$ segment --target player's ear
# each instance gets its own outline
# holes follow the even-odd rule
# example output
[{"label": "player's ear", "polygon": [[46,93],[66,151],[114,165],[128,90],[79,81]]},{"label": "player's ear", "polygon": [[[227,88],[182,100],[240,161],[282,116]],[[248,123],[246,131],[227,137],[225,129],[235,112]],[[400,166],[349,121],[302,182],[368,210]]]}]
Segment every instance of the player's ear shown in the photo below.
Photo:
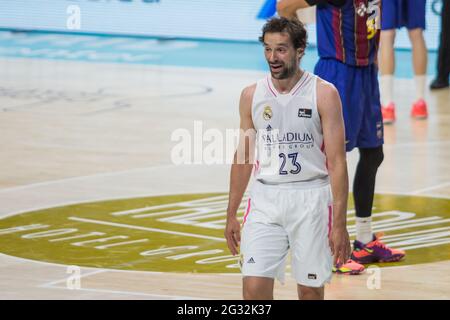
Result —
[{"label": "player's ear", "polygon": [[297,55],[298,59],[301,59],[304,55],[304,49],[300,48],[299,48],[297,50]]}]

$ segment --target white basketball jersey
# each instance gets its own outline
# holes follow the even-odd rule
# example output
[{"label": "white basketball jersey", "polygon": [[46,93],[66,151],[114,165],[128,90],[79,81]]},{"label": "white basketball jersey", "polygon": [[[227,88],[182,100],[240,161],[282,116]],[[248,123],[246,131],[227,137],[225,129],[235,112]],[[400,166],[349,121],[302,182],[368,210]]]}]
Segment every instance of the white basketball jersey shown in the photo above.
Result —
[{"label": "white basketball jersey", "polygon": [[258,81],[255,91],[252,104],[252,116],[254,125],[257,132],[255,174],[255,179],[268,184],[279,184],[293,182],[306,182],[310,185],[315,182],[328,182],[328,173],[324,148],[323,133],[320,118],[317,107],[316,90],[317,76],[305,71],[301,78],[288,94],[279,94],[274,86],[270,75]]}]

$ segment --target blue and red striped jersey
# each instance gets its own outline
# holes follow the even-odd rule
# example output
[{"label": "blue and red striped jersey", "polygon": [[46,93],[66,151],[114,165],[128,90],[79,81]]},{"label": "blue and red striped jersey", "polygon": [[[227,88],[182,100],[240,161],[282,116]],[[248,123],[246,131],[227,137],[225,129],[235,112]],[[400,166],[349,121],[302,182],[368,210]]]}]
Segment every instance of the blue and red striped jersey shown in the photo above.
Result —
[{"label": "blue and red striped jersey", "polygon": [[334,58],[344,63],[355,66],[366,66],[376,62],[379,44],[380,32],[378,23],[381,12],[379,4],[380,0],[347,0],[344,6],[338,8],[331,5],[319,5],[317,8],[317,45],[320,58]]}]

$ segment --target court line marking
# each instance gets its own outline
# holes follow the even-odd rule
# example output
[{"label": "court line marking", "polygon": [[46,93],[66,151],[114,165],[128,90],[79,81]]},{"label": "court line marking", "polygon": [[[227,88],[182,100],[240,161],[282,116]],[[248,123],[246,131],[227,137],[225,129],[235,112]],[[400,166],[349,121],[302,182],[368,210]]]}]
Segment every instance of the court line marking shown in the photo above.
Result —
[{"label": "court line marking", "polygon": [[173,164],[167,164],[163,165],[153,166],[116,171],[101,173],[90,175],[73,177],[48,181],[35,183],[19,186],[8,188],[0,189],[0,194],[12,192],[20,190],[30,189],[35,187],[46,186],[53,184],[62,183],[80,180],[91,178],[104,177],[108,177],[127,173],[131,173],[135,171],[146,170],[157,170],[165,168],[170,168],[176,166]]},{"label": "court line marking", "polygon": [[[85,291],[89,292],[102,293],[117,294],[129,296],[140,296],[151,297],[157,299],[164,299],[185,300],[209,300],[204,297],[191,297],[187,296],[169,295],[153,294],[133,291],[111,290],[107,289],[89,288],[69,289],[64,287],[50,286],[45,287],[41,286],[40,287],[48,289],[57,289],[70,291],[74,292],[79,291]],[[79,300],[79,297],[75,298]]]},{"label": "court line marking", "polygon": [[[148,101],[155,100],[166,99],[188,97],[197,96],[201,96],[209,94],[215,90],[213,88],[205,85],[197,85],[203,88],[203,90],[196,92],[187,93],[171,94],[163,95],[155,97],[150,97],[147,99]],[[115,106],[111,107],[104,108],[99,110],[93,111],[84,112],[77,115],[84,116],[93,116],[126,108],[133,108],[137,107],[133,103],[133,101],[125,101],[126,106],[118,105],[116,100]]]},{"label": "court line marking", "polygon": [[415,142],[417,143],[409,142],[402,143],[388,144],[383,144],[383,148],[384,147],[391,149],[394,149],[398,147],[400,148],[407,147],[433,147],[450,144],[450,141],[446,140],[431,140],[433,141],[421,142]]},{"label": "court line marking", "polygon": [[[10,259],[27,263],[36,264],[46,266],[50,266],[67,269],[67,267],[74,266],[74,265],[63,264],[31,259],[27,258],[10,255],[0,252],[0,259],[3,258]],[[139,270],[130,270],[103,268],[94,267],[86,266],[78,266],[82,269],[89,270],[93,270],[105,272],[133,273],[160,274],[170,274],[174,272],[149,271]],[[426,262],[415,264],[395,266],[384,266],[379,268],[385,269],[402,268],[407,268],[422,265],[432,264],[450,261],[450,260],[441,260],[443,261]],[[205,275],[212,276],[210,275],[229,276],[238,276],[242,274],[240,272],[226,273],[220,272],[222,273],[196,273],[200,276]],[[192,275],[192,273],[186,272],[181,275]]]},{"label": "court line marking", "polygon": [[[67,282],[68,277],[62,279],[49,282],[38,286],[39,288],[56,289],[63,289],[73,291],[88,291],[102,293],[108,293],[126,295],[146,296],[155,298],[159,298],[190,299],[204,299],[206,298],[184,296],[172,295],[152,294],[141,292],[134,291],[112,290],[108,289],[88,288],[70,289],[66,287],[56,286],[58,284]],[[81,280],[83,278],[98,274],[105,273],[109,271],[113,272],[117,270],[100,269],[102,270],[97,270],[89,273],[81,274],[76,278]]]},{"label": "court line marking", "polygon": [[[55,286],[55,284],[68,281],[66,279],[62,279],[60,280],[54,281],[37,286],[41,288],[52,289],[69,290],[74,292],[80,291],[84,291],[100,293],[104,293],[124,295],[129,296],[143,296],[147,297],[168,299],[181,300],[209,300],[208,298],[202,297],[183,296],[175,295],[171,295],[153,294],[141,292],[133,291],[114,290],[108,289],[89,288],[69,289],[65,287]],[[103,273],[110,271],[113,272],[120,271],[122,270],[100,270],[85,274],[80,276],[79,279],[92,275]],[[226,274],[223,273],[219,274],[209,274],[207,275],[227,276],[242,277],[242,273],[238,273]],[[403,266],[399,266],[383,267],[382,270],[391,269],[403,269],[413,266],[411,265],[407,265]],[[365,272],[360,275],[363,276],[369,276],[372,274]],[[373,267],[381,268],[375,265],[368,265],[366,269]],[[286,276],[291,277],[292,275],[290,272],[286,272]],[[337,278],[340,276],[337,274],[332,275]],[[295,278],[290,280],[295,281]]]},{"label": "court line marking", "polygon": [[450,186],[450,181],[449,181],[436,185],[425,188],[419,189],[411,192],[412,195],[414,195],[426,192],[433,190],[442,188],[448,186]]},{"label": "court line marking", "polygon": [[[130,273],[135,274],[139,273],[152,274],[171,274],[169,273],[150,271],[131,270],[109,269],[101,269],[93,267],[79,267],[83,269],[96,270],[84,275],[85,276],[93,275],[95,273],[115,272],[118,273]],[[54,266],[59,268],[63,268],[67,269],[71,265],[67,265],[35,260],[19,257],[8,255],[0,252],[0,260],[2,256],[10,259],[15,260],[22,261],[26,263],[35,264],[46,266]],[[424,265],[440,263],[446,261],[439,261],[437,262],[431,262],[422,263],[411,265],[391,266],[387,267],[379,267],[382,269],[400,269],[412,268],[416,266],[420,266]],[[204,275],[209,276],[221,276],[242,277],[242,273],[236,272],[238,273],[205,273]],[[190,277],[194,274],[190,273],[183,273],[182,276]],[[50,288],[61,289],[65,289],[67,288],[55,287],[54,286]],[[62,280],[52,281],[53,282],[57,282],[66,281],[66,279]],[[40,287],[46,285],[44,284],[37,287]],[[289,275],[289,271],[285,274]],[[202,275],[204,274],[196,274],[198,275]]]},{"label": "court line marking", "polygon": [[184,236],[198,238],[212,240],[222,242],[226,242],[225,238],[220,238],[216,237],[197,234],[181,232],[166,230],[162,229],[145,227],[127,224],[120,223],[116,223],[108,221],[99,220],[83,218],[75,217],[70,217],[67,219],[74,221],[104,225],[132,229],[151,232],[164,233],[168,234]]},{"label": "court line marking", "polygon": [[[160,170],[160,169],[176,167],[176,165],[170,164],[162,165],[150,167],[144,167],[96,174],[83,176],[66,178],[57,180],[53,180],[8,188],[0,189],[0,194],[9,193],[22,190],[31,189],[36,187],[47,186],[54,184],[75,181],[92,178],[109,177],[117,175],[141,171],[142,170]],[[100,201],[144,197],[186,194],[186,190],[182,192],[162,193],[148,194],[148,193],[128,195],[124,194],[123,196],[94,198],[86,201],[69,201],[57,203],[53,205],[40,206],[31,208],[26,210],[20,210],[5,214],[3,217],[26,212],[45,209],[54,207],[63,206],[74,204],[80,204]],[[433,190],[442,185],[439,185],[408,192],[375,190],[375,193],[380,194],[386,194],[405,195],[409,196],[424,192],[428,190]],[[427,194],[421,196],[436,198],[450,199],[450,196],[435,194]],[[212,191],[208,191],[209,193],[213,192],[226,193],[223,189]],[[450,184],[450,182],[445,182],[443,185]],[[348,191],[352,191],[351,187]]]},{"label": "court line marking", "polygon": [[[55,285],[58,284],[66,282],[70,275],[69,274],[66,278],[58,280],[52,281],[38,286],[40,287],[50,287]],[[107,272],[109,270],[102,269],[100,270],[98,270],[91,272],[83,274],[81,273],[78,277],[77,275],[77,279],[80,279],[93,275]],[[81,267],[79,267],[80,269],[81,272]]]},{"label": "court line marking", "polygon": [[[9,255],[4,253],[0,253],[0,258],[1,260],[2,256],[8,259],[18,260],[24,262],[29,262],[46,266],[50,266],[67,269],[67,267],[74,266],[74,265],[63,264],[43,261],[39,260],[35,260],[21,257]],[[81,269],[92,270],[107,272],[114,272],[133,273],[137,273],[158,274],[164,274],[164,272],[156,271],[131,270],[113,269],[104,268],[100,268],[85,266],[77,266],[81,268]]]}]

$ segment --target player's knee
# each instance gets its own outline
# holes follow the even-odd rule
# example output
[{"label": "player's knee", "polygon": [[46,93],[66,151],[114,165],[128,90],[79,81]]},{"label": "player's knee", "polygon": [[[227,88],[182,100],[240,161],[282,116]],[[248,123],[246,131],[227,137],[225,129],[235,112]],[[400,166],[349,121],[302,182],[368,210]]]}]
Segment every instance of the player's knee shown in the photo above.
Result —
[{"label": "player's knee", "polygon": [[376,170],[382,163],[384,159],[384,154],[382,146],[375,148],[365,148],[360,149],[360,162],[366,167],[370,169]]},{"label": "player's knee", "polygon": [[324,287],[317,287],[319,288],[313,287],[308,287],[299,285],[298,287],[298,291],[299,299],[304,300],[323,300],[324,298]]},{"label": "player's knee", "polygon": [[393,47],[394,45],[396,34],[395,28],[391,30],[383,30],[381,33],[381,42],[382,42],[384,46],[391,46]]},{"label": "player's knee", "polygon": [[423,31],[421,28],[414,28],[416,29],[412,29],[408,30],[409,37],[411,41],[414,44],[416,42],[424,40]]},{"label": "player's knee", "polygon": [[375,166],[378,168],[382,163],[384,159],[384,153],[382,147],[378,147],[380,148],[376,148],[373,159],[374,163],[374,167]]},{"label": "player's knee", "polygon": [[256,279],[244,279],[243,292],[243,296],[244,300],[273,300],[273,288],[265,281],[259,281]]},{"label": "player's knee", "polygon": [[256,287],[248,287],[243,289],[243,299],[246,300],[273,300],[273,293],[271,292],[265,292],[264,290],[260,290]]}]

